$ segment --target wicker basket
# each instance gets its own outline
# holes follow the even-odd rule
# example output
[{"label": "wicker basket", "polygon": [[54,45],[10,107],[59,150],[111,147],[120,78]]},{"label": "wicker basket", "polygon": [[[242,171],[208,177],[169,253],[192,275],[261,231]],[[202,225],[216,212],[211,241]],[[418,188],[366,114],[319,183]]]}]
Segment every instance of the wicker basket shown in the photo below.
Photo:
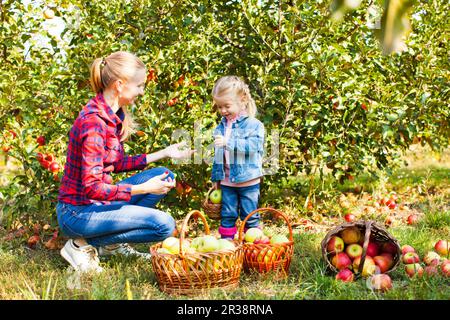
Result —
[{"label": "wicker basket", "polygon": [[211,187],[208,192],[206,196],[206,197],[202,203],[202,207],[205,212],[210,219],[215,220],[220,220],[221,218],[221,209],[222,205],[219,203],[220,204],[215,204],[211,202],[209,198],[210,194],[214,189],[214,187]]},{"label": "wicker basket", "polygon": [[[292,228],[288,218],[285,214],[278,210],[271,208],[260,208],[250,212],[242,222],[239,229],[239,241],[243,244],[244,254],[244,269],[247,271],[256,271],[262,274],[266,274],[270,272],[277,278],[283,278],[287,277],[294,250],[294,246]],[[289,242],[273,244],[257,244],[244,242],[244,228],[247,221],[255,213],[270,212],[284,219],[289,229]]]},{"label": "wicker basket", "polygon": [[394,244],[397,250],[395,254],[393,254],[393,264],[385,273],[389,273],[395,270],[399,265],[401,257],[401,251],[399,242],[393,237],[381,226],[372,221],[355,221],[357,222],[344,223],[329,231],[321,243],[322,255],[327,263],[328,270],[335,273],[340,271],[331,263],[330,259],[333,253],[327,253],[327,245],[332,236],[338,236],[345,229],[352,227],[356,227],[364,234],[363,251],[358,269],[356,273],[357,277],[361,276],[362,271],[366,257],[369,240],[381,243],[390,242]]},{"label": "wicker basket", "polygon": [[203,253],[199,252],[187,253],[183,247],[186,232],[189,219],[199,217],[202,219],[205,227],[205,234],[210,234],[210,230],[205,217],[197,209],[189,213],[183,222],[180,232],[180,254],[170,254],[158,253],[157,250],[161,247],[162,243],[155,244],[149,248],[152,255],[152,263],[153,269],[156,275],[160,290],[168,294],[181,295],[193,295],[198,294],[207,289],[216,288],[222,288],[227,289],[237,287],[243,263],[243,251],[242,246],[239,242],[234,241],[236,249]]}]

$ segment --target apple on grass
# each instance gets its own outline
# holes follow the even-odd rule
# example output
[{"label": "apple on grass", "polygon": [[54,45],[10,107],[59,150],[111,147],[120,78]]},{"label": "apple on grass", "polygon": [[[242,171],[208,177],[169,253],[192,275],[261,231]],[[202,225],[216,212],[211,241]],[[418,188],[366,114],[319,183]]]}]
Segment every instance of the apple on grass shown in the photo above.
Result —
[{"label": "apple on grass", "polygon": [[438,268],[436,266],[432,265],[429,265],[424,268],[424,273],[428,276],[433,276],[438,274]]},{"label": "apple on grass", "polygon": [[417,215],[413,214],[407,217],[407,224],[410,225],[416,224],[418,221],[419,220]]},{"label": "apple on grass", "polygon": [[343,251],[344,249],[344,242],[341,237],[334,236],[332,237],[331,237],[327,245],[327,252],[332,253],[338,253]]},{"label": "apple on grass", "polygon": [[421,276],[422,276],[424,270],[423,270],[422,266],[418,263],[413,263],[411,264],[406,264],[405,266],[405,270],[406,272],[409,277],[413,277],[416,275],[420,277]]},{"label": "apple on grass", "polygon": [[346,268],[346,269],[341,270],[336,274],[335,278],[336,280],[340,280],[344,282],[352,282],[354,279],[354,275],[352,271],[350,269]]},{"label": "apple on grass", "polygon": [[346,253],[340,252],[333,256],[331,261],[333,266],[337,268],[338,270],[342,270],[349,267],[352,263],[352,262]]},{"label": "apple on grass", "polygon": [[219,189],[215,189],[217,190],[212,191],[209,197],[209,198],[212,203],[217,204],[221,203],[222,199],[222,191]]},{"label": "apple on grass", "polygon": [[388,274],[377,274],[370,277],[370,285],[373,290],[382,291],[386,291],[392,288],[392,281]]},{"label": "apple on grass", "polygon": [[429,266],[433,265],[434,266],[439,265],[440,261],[441,258],[439,254],[433,251],[430,251],[426,253],[423,259],[424,262]]},{"label": "apple on grass", "polygon": [[403,245],[401,249],[402,251],[402,255],[406,255],[405,254],[410,252],[414,253],[415,251],[415,250],[412,246],[408,245]]},{"label": "apple on grass", "polygon": [[450,277],[450,260],[448,260],[446,259],[441,265],[441,270],[443,274],[447,277]]},{"label": "apple on grass", "polygon": [[450,244],[448,241],[444,240],[440,240],[438,241],[437,241],[434,247],[437,253],[442,256],[447,257],[448,257],[449,254]]},{"label": "apple on grass", "polygon": [[357,244],[351,244],[347,246],[345,251],[349,257],[350,259],[354,259],[357,257],[362,255],[363,251],[363,249],[361,245]]},{"label": "apple on grass", "polygon": [[404,264],[412,264],[420,262],[420,259],[416,252],[407,252],[407,253],[403,255],[402,260]]},{"label": "apple on grass", "polygon": [[349,244],[358,243],[362,237],[361,231],[356,227],[350,227],[346,229],[344,229],[341,233],[341,237],[345,244]]},{"label": "apple on grass", "polygon": [[349,214],[345,214],[344,218],[346,222],[352,222],[356,220],[356,219],[355,215],[348,213]]}]

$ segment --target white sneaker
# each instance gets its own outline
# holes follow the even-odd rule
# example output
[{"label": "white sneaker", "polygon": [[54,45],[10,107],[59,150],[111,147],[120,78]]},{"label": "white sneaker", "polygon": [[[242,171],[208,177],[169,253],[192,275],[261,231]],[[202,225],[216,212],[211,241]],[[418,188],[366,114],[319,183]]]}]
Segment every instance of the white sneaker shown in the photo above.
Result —
[{"label": "white sneaker", "polygon": [[102,256],[107,256],[119,254],[127,257],[132,256],[136,256],[141,257],[145,259],[150,259],[152,254],[148,253],[142,253],[137,251],[128,244],[126,243],[119,243],[121,244],[116,244],[99,247],[99,255]]},{"label": "white sneaker", "polygon": [[103,268],[99,266],[99,262],[97,249],[90,245],[88,245],[77,247],[74,244],[73,239],[69,239],[64,246],[60,251],[61,254],[64,259],[69,262],[72,267],[77,271],[84,272],[95,272],[99,273],[103,271]]}]

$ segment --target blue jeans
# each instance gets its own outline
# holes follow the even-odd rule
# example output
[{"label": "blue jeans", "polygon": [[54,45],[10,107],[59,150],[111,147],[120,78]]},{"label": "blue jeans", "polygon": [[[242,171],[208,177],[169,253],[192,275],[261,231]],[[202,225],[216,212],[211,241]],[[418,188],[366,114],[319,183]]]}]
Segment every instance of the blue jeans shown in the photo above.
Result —
[{"label": "blue jeans", "polygon": [[[137,243],[161,241],[173,234],[175,227],[175,222],[173,218],[165,212],[155,209],[156,203],[166,195],[143,194],[145,195],[134,195],[129,202],[123,201],[112,201],[111,204],[105,204],[97,203],[85,205],[74,205],[58,202],[56,209],[59,225],[62,232],[71,238],[83,238],[91,245],[96,247],[119,243]],[[155,176],[163,174],[165,171],[169,171],[169,177],[174,178],[173,173],[164,167],[158,167],[141,172],[121,181],[119,184],[140,184]]]},{"label": "blue jeans", "polygon": [[[239,216],[242,221],[246,218],[248,214],[257,209],[260,195],[260,184],[256,184],[248,187],[232,187],[221,185],[222,195],[221,224],[222,227],[226,228],[230,228],[234,227],[239,213]],[[259,213],[258,213],[251,216],[246,223],[247,228],[257,227],[259,224]]]}]

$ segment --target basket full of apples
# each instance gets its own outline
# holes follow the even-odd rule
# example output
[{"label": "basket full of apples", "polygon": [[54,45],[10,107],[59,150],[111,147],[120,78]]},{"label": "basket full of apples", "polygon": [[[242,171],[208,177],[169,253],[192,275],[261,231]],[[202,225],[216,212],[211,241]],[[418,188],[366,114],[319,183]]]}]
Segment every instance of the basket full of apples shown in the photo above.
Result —
[{"label": "basket full of apples", "polygon": [[[285,278],[288,274],[290,265],[294,250],[293,234],[291,225],[287,216],[280,211],[272,208],[260,208],[250,212],[242,222],[239,229],[239,242],[243,244],[244,258],[244,269],[247,271],[256,271],[262,274],[270,271],[274,273],[276,278]],[[264,233],[260,228],[250,228],[244,233],[244,228],[247,221],[252,215],[261,212],[270,212],[277,216],[284,219],[289,229],[289,238],[281,234],[275,234],[270,237]]]},{"label": "basket full of apples", "polygon": [[[169,294],[176,294],[191,295],[201,293],[203,289],[219,288],[228,289],[237,287],[243,264],[243,251],[242,246],[237,240],[218,239],[210,234],[210,230],[205,217],[197,210],[193,210],[186,217],[183,222],[180,232],[180,238],[170,237],[161,242],[150,247],[152,258],[151,262],[157,279],[160,290]],[[205,235],[197,237],[193,239],[186,239],[185,235],[190,217],[196,219],[199,217],[202,219],[205,230]]]},{"label": "basket full of apples", "polygon": [[221,218],[221,206],[222,194],[220,189],[214,189],[214,187],[212,187],[208,191],[204,200],[201,205],[203,209],[209,218],[213,220],[220,220]]},{"label": "basket full of apples", "polygon": [[338,273],[336,277],[339,278],[340,274],[344,275],[352,273],[351,277],[356,276],[368,277],[377,274],[386,274],[391,272],[396,269],[400,262],[401,258],[401,249],[398,241],[387,232],[384,228],[372,221],[355,221],[357,222],[344,223],[329,231],[321,243],[322,255],[331,271]]}]

